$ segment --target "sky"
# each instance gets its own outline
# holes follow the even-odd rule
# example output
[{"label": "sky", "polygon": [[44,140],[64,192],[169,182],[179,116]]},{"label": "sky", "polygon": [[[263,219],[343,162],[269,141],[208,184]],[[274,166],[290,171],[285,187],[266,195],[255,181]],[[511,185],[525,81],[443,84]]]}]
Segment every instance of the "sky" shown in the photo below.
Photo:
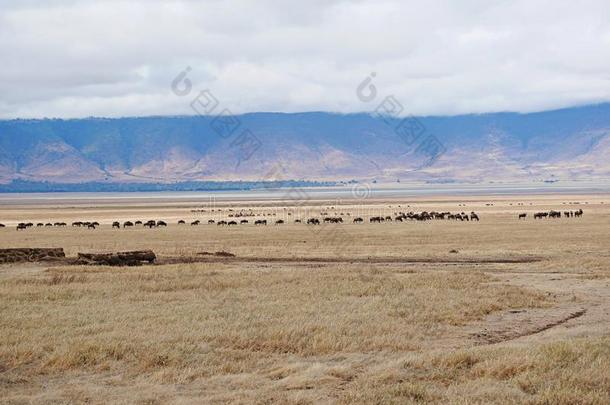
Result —
[{"label": "sky", "polygon": [[266,111],[293,112],[309,111],[372,112],[391,95],[397,115],[448,115],[505,111],[529,112],[610,101],[610,2],[606,0],[513,0],[412,1],[408,0],[352,1],[324,0],[295,1],[285,0],[133,1],[53,0],[0,0],[0,118],[17,118],[174,115],[194,114],[191,104],[206,89],[220,107],[235,113]]}]

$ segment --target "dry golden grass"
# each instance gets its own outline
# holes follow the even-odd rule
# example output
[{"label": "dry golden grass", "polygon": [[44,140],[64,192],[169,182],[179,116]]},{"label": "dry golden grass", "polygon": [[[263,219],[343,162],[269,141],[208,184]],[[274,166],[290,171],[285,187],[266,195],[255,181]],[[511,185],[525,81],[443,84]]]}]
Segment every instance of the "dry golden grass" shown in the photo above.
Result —
[{"label": "dry golden grass", "polygon": [[[609,276],[610,206],[589,204],[584,219],[519,223],[514,214],[522,209],[496,199],[493,207],[477,206],[484,212],[481,223],[455,223],[439,222],[373,225],[340,225],[342,239],[327,238],[328,228],[316,233],[299,224],[259,228],[249,225],[229,229],[206,225],[197,227],[171,225],[166,229],[90,230],[78,229],[34,229],[22,232],[0,228],[0,247],[59,246],[68,253],[149,248],[166,255],[191,255],[197,252],[227,250],[241,257],[261,257],[257,262],[234,261],[120,268],[23,264],[0,266],[0,402],[187,403],[197,402],[228,403],[418,403],[608,403],[610,394],[610,355]],[[493,346],[474,339],[473,332],[501,330],[524,328],[524,333]],[[555,325],[563,312],[585,309],[584,316],[528,337],[528,324]],[[269,258],[350,258],[354,262],[264,262]],[[119,215],[105,206],[103,216],[95,217],[97,208],[79,208],[81,219],[108,220]],[[188,217],[189,208],[161,207],[155,218]],[[422,209],[456,210],[457,203],[443,200],[419,203]],[[386,263],[358,260],[368,258],[426,258],[426,263]],[[129,218],[145,217],[140,206],[116,208]],[[492,259],[525,258],[537,256],[542,262],[494,263]],[[29,219],[50,215],[51,210],[27,208]],[[543,200],[531,209],[556,206],[558,199]],[[526,311],[525,325],[514,322],[513,313]],[[0,210],[0,214],[18,216],[14,210]],[[447,262],[468,259],[468,263]]]}]

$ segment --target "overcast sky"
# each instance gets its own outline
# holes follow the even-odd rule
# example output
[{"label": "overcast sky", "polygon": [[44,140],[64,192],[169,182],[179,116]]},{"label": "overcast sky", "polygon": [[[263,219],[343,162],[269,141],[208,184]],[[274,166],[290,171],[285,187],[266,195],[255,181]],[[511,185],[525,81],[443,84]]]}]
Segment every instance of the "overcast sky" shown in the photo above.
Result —
[{"label": "overcast sky", "polygon": [[[236,113],[258,111],[327,111],[348,112],[373,110],[383,97],[393,94],[404,107],[403,114],[451,114],[502,111],[534,111],[610,100],[610,1],[534,0],[512,1],[494,0],[416,1],[397,0],[361,1],[311,0],[307,1],[237,0],[186,1],[0,0],[0,117],[64,117],[192,114],[189,104],[199,90],[209,88],[223,106]],[[193,85],[191,93],[180,97],[172,91],[171,83],[186,66],[192,68],[187,77]],[[357,86],[374,71],[377,96],[368,103],[357,97]]]}]

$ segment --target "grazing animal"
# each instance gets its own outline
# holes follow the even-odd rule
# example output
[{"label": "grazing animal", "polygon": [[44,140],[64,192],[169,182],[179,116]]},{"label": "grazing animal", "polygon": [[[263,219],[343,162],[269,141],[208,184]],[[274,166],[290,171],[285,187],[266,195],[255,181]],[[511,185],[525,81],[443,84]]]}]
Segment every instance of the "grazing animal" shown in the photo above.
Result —
[{"label": "grazing animal", "polygon": [[131,227],[135,225],[130,221],[126,221],[125,223],[124,221],[123,228],[127,227]]},{"label": "grazing animal", "polygon": [[154,220],[150,220],[143,224],[144,227],[149,227],[151,229],[157,226],[156,222]]},{"label": "grazing animal", "polygon": [[163,221],[159,220],[161,221],[157,221],[156,225],[157,227],[162,226],[166,227],[167,225],[167,223]]},{"label": "grazing animal", "polygon": [[237,222],[235,221],[230,221],[226,224],[229,226],[233,225],[237,225]]},{"label": "grazing animal", "polygon": [[80,221],[75,221],[77,222],[74,222],[70,225],[74,226],[72,227],[76,226],[80,227],[84,224]]},{"label": "grazing animal", "polygon": [[581,217],[583,215],[583,211],[584,210],[580,209],[574,213],[575,217]]},{"label": "grazing animal", "polygon": [[135,225],[142,225],[143,224],[142,221],[138,221],[140,220],[136,221],[135,220]]},{"label": "grazing animal", "polygon": [[310,218],[307,220],[307,224],[310,225],[320,225],[320,220],[316,218]]},{"label": "grazing animal", "polygon": [[380,223],[385,220],[384,219],[383,217],[376,216],[378,217],[371,217],[370,219],[370,223],[374,223],[375,222]]},{"label": "grazing animal", "polygon": [[363,223],[364,219],[363,221],[363,218],[359,217],[355,218],[354,217],[353,223]]},{"label": "grazing animal", "polygon": [[301,223],[301,220],[299,219],[297,219],[293,222],[297,223]]},{"label": "grazing animal", "polygon": [[257,225],[267,225],[267,220],[256,220],[254,224]]},{"label": "grazing animal", "polygon": [[198,220],[196,220],[190,223],[191,226],[196,226],[200,224],[200,221]]},{"label": "grazing animal", "polygon": [[0,228],[4,228],[6,226],[4,224],[0,223]]},{"label": "grazing animal", "polygon": [[37,223],[37,225],[35,226],[39,227],[43,227],[44,225],[44,223]]},{"label": "grazing animal", "polygon": [[185,221],[183,220],[179,220],[178,223],[179,225],[184,224],[185,224]]},{"label": "grazing animal", "polygon": [[527,215],[527,213],[522,213],[518,215],[518,219],[520,220],[521,219],[526,219]]},{"label": "grazing animal", "polygon": [[121,227],[119,222],[117,221],[116,221],[112,223],[112,228],[115,228],[120,229]]},{"label": "grazing animal", "polygon": [[214,224],[215,222],[215,221],[211,219],[212,220],[208,220],[208,224]]},{"label": "grazing animal", "polygon": [[88,224],[87,228],[90,229],[96,229],[96,227],[95,223],[91,223],[89,224]]},{"label": "grazing animal", "polygon": [[274,223],[277,225],[284,224],[284,221],[280,219],[281,220],[278,220]]},{"label": "grazing animal", "polygon": [[244,225],[242,224],[248,224],[249,222],[250,221],[243,219],[245,220],[241,220],[240,223],[240,224]]},{"label": "grazing animal", "polygon": [[27,229],[27,227],[25,223],[19,223],[16,228],[17,232],[19,230],[23,230]]},{"label": "grazing animal", "polygon": [[471,222],[473,220],[479,221],[480,220],[478,215],[476,213],[472,212],[471,213],[470,218]]}]

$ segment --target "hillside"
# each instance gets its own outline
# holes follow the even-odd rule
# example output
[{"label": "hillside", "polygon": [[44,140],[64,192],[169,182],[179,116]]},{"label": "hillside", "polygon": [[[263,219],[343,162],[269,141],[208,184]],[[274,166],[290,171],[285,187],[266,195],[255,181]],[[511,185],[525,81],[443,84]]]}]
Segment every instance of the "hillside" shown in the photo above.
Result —
[{"label": "hillside", "polygon": [[[71,183],[86,182],[155,182],[233,180],[281,180],[290,179],[325,180],[376,179],[380,181],[391,181],[478,182],[495,180],[518,181],[610,179],[610,104],[598,105],[527,114],[501,113],[444,117],[422,117],[406,123],[417,126],[395,131],[399,119],[383,119],[366,114],[343,115],[317,112],[288,114],[282,113],[254,113],[237,116],[241,126],[231,134],[216,132],[213,117],[155,117],[110,119],[94,118],[71,120],[18,120],[0,121],[0,182],[7,183],[17,180]],[[426,147],[431,133],[441,144],[437,149]],[[244,129],[254,136],[242,136]]]}]

